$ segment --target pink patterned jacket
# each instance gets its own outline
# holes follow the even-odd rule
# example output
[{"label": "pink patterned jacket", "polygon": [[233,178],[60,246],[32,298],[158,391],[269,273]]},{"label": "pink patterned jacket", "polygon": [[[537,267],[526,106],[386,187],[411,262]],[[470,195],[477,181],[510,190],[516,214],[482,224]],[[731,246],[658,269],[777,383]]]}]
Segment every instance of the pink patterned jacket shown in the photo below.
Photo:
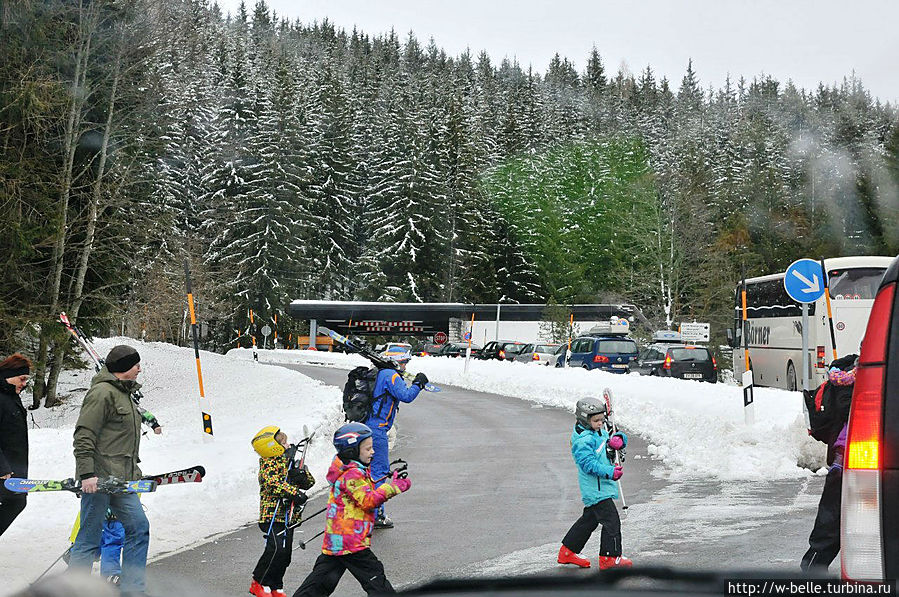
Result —
[{"label": "pink patterned jacket", "polygon": [[358,552],[370,548],[372,530],[374,526],[375,510],[386,501],[400,493],[399,489],[389,482],[384,483],[376,489],[370,475],[369,469],[357,461],[343,462],[335,456],[326,477],[331,486],[327,510],[326,514],[327,518],[322,550],[323,554],[339,556]]}]

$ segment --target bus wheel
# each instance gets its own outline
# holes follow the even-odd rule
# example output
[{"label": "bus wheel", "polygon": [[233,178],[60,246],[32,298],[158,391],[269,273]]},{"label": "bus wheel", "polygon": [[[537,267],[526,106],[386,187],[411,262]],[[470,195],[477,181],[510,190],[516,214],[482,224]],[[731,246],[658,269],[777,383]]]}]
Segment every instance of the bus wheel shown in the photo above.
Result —
[{"label": "bus wheel", "polygon": [[797,379],[795,367],[792,361],[788,362],[786,378],[787,384],[787,389],[790,391],[797,391],[798,387],[797,383]]}]

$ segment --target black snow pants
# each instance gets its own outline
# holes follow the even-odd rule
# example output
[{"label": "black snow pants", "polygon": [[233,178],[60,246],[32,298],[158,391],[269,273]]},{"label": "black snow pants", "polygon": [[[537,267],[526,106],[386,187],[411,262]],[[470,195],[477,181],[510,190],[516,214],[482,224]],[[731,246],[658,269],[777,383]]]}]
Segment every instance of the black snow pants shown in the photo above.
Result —
[{"label": "black snow pants", "polygon": [[3,489],[0,489],[0,536],[4,533],[18,515],[25,509],[27,501],[26,495],[22,494],[14,494]]},{"label": "black snow pants", "polygon": [[597,526],[602,525],[599,556],[617,557],[622,555],[622,539],[620,518],[613,499],[608,498],[584,509],[582,516],[575,522],[562,540],[563,545],[575,553],[580,553]]},{"label": "black snow pants", "polygon": [[[272,590],[283,589],[283,577],[291,561],[293,542],[294,528],[286,529],[284,523],[275,522],[272,526],[272,531],[270,535],[266,535],[265,549],[253,572],[253,579],[262,585],[270,587]],[[259,523],[259,527],[264,533],[268,532],[270,523]]]},{"label": "black snow pants", "polygon": [[386,577],[383,565],[369,548],[359,552],[340,556],[334,556],[322,554],[317,558],[312,571],[293,595],[293,597],[327,597],[333,593],[345,571],[349,570],[360,584],[367,594],[392,594],[396,592]]},{"label": "black snow pants", "polygon": [[840,549],[840,528],[842,477],[842,468],[836,467],[828,471],[820,500],[814,526],[809,538],[810,547],[803,557],[800,566],[803,571],[817,568],[826,570],[836,557]]}]

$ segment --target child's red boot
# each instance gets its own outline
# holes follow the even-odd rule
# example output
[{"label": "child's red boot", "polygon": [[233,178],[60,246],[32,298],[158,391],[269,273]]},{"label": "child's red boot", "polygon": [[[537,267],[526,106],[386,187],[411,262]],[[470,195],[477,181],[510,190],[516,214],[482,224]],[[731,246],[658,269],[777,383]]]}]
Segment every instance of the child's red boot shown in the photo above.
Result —
[{"label": "child's red boot", "polygon": [[270,588],[259,583],[254,579],[251,584],[249,589],[249,593],[257,597],[272,597],[272,592]]},{"label": "child's red boot", "polygon": [[288,597],[286,593],[281,589],[273,589],[271,593],[271,597]]},{"label": "child's red boot", "polygon": [[600,571],[612,568],[629,568],[633,566],[633,561],[622,556],[615,557],[607,556],[599,556],[599,560],[598,562]]},{"label": "child's red boot", "polygon": [[583,568],[589,568],[591,564],[589,559],[581,557],[563,545],[562,545],[559,551],[557,561],[561,564],[574,564]]}]

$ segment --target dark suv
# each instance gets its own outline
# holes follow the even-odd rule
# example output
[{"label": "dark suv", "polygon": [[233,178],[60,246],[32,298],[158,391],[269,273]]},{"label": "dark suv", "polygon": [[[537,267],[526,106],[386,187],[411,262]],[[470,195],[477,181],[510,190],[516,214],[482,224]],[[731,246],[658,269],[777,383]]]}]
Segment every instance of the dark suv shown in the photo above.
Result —
[{"label": "dark suv", "polygon": [[589,336],[578,338],[572,341],[569,362],[569,367],[580,367],[590,370],[599,369],[615,373],[628,373],[628,363],[637,357],[637,346],[635,341],[629,338],[620,336]]},{"label": "dark suv", "polygon": [[516,341],[492,341],[487,343],[477,356],[477,358],[485,360],[501,360],[510,361],[525,347],[524,343]]},{"label": "dark suv", "polygon": [[842,577],[851,580],[879,580],[899,578],[899,453],[899,288],[899,256],[884,273],[870,314],[862,346],[852,399],[842,481],[841,550]]},{"label": "dark suv", "polygon": [[680,344],[662,343],[654,343],[641,350],[637,358],[629,363],[629,368],[631,372],[643,375],[671,377],[711,382],[717,382],[717,364],[715,359],[708,349],[704,347]]},{"label": "dark suv", "polygon": [[[459,357],[465,357],[467,352],[468,344],[467,342],[452,342],[444,345],[436,352],[436,356],[442,356],[458,358]],[[472,351],[470,355],[474,358],[478,358],[481,347],[472,343],[471,347]]]}]

